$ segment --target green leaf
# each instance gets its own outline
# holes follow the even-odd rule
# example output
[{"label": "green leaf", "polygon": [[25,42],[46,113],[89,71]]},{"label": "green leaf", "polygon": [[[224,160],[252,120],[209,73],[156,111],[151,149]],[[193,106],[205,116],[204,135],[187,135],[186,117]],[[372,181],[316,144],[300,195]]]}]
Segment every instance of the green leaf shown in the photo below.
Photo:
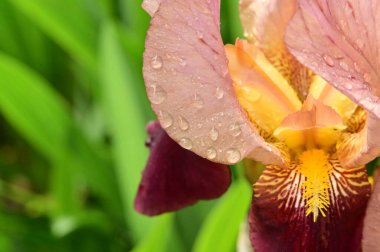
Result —
[{"label": "green leaf", "polygon": [[247,215],[252,195],[252,191],[246,181],[241,179],[234,183],[233,183],[227,194],[223,196],[219,203],[212,211],[204,223],[195,243],[193,251],[196,252],[207,252],[211,251],[226,252],[235,251],[236,245],[236,239],[239,231],[240,225]]},{"label": "green leaf", "polygon": [[164,252],[168,251],[168,246],[167,248],[169,242],[172,238],[173,226],[173,215],[169,214],[155,218],[155,224],[151,231],[143,238],[131,252]]},{"label": "green leaf", "polygon": [[75,0],[67,0],[63,1],[51,0],[34,0],[30,1],[20,0],[8,0],[18,9],[26,15],[59,44],[70,53],[72,57],[85,66],[95,69],[96,63],[96,25],[83,7],[81,1]]},{"label": "green leaf", "polygon": [[[77,206],[64,206],[68,202],[74,203],[78,200],[69,197],[82,197],[76,192],[81,185],[80,181],[85,180],[97,194],[107,201],[107,205],[115,209],[119,208],[117,187],[114,182],[115,179],[111,169],[109,169],[110,164],[98,155],[87,142],[73,120],[67,105],[63,99],[56,93],[44,79],[21,63],[10,57],[0,53],[0,109],[5,117],[20,133],[30,144],[47,158],[56,169],[68,169],[63,172],[57,170],[59,183],[53,183],[53,186],[61,187],[53,190],[61,205],[71,211],[79,208]],[[64,189],[65,183],[62,179],[71,184],[77,188]],[[59,178],[62,174],[66,177]]]},{"label": "green leaf", "polygon": [[125,58],[115,25],[111,23],[106,23],[102,28],[101,36],[100,69],[100,87],[104,102],[104,112],[108,120],[109,131],[111,135],[113,144],[112,149],[113,154],[116,165],[116,171],[121,192],[124,204],[125,216],[133,231],[132,235],[135,240],[143,237],[149,227],[147,218],[136,213],[133,208],[133,202],[141,176],[147,157],[147,150],[144,145],[145,137],[146,139],[144,117],[139,105],[138,97],[136,94],[133,80],[129,65]]},{"label": "green leaf", "polygon": [[71,123],[69,111],[67,105],[57,93],[52,90],[47,82],[35,73],[24,66],[15,60],[5,55],[0,53],[0,108],[7,118],[40,152],[53,159],[58,157],[65,152],[66,140],[68,136],[68,129]]}]

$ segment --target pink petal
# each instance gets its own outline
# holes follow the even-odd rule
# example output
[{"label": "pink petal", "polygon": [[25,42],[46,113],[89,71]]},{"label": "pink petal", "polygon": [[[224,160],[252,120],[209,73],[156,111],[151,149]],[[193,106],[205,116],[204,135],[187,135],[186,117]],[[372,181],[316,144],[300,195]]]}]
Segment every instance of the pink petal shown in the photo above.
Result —
[{"label": "pink petal", "polygon": [[[380,0],[357,0],[353,1],[343,0],[336,1],[320,0],[300,0],[298,10],[288,27],[286,35],[286,42],[291,53],[295,55],[298,60],[324,78],[336,88],[372,113],[368,123],[368,135],[363,147],[363,153],[359,153],[355,160],[355,164],[363,164],[380,154],[380,142],[374,142],[371,138],[377,135],[376,129],[380,127],[380,103],[379,99],[380,91],[380,78],[378,69],[380,69],[380,33],[376,32],[380,30]],[[365,155],[362,160],[359,155]],[[347,160],[346,165],[352,165]]]},{"label": "pink petal", "polygon": [[283,162],[280,156],[280,152],[264,142],[250,122],[235,96],[228,70],[227,61],[222,40],[219,31],[219,0],[194,0],[161,0],[159,8],[153,17],[147,36],[143,71],[148,95],[159,121],[168,134],[183,147],[192,151],[201,156],[220,163],[236,163],[247,156],[266,163],[274,163],[279,164]]},{"label": "pink petal", "polygon": [[374,179],[375,181],[374,190],[370,199],[368,205],[364,222],[363,238],[362,245],[364,252],[375,252],[380,251],[379,243],[380,239],[380,234],[379,230],[380,224],[380,185],[379,181],[380,177],[375,173]]},{"label": "pink petal", "polygon": [[147,215],[156,215],[170,211],[174,211],[193,204],[202,199],[208,200],[221,196],[229,187],[231,180],[231,174],[228,166],[214,163],[200,157],[189,151],[182,148],[168,136],[160,126],[158,122],[149,123],[147,129],[151,139],[147,143],[151,150],[151,153],[141,181],[135,201],[135,209],[140,212]]}]

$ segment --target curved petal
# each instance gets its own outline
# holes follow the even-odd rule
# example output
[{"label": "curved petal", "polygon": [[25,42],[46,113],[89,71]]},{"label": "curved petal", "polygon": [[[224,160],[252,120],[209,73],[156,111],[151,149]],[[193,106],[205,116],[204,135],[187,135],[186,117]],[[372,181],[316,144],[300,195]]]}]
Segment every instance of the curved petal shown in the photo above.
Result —
[{"label": "curved petal", "polygon": [[296,7],[297,0],[268,0],[264,1],[260,0],[240,0],[240,15],[246,38],[252,42],[261,50],[262,50],[271,63],[276,67],[295,89],[299,97],[303,100],[306,98],[310,82],[308,70],[298,63],[288,51],[284,43],[284,37],[287,24],[294,14]]},{"label": "curved petal", "polygon": [[363,164],[380,154],[380,142],[374,143],[371,138],[377,132],[370,132],[380,127],[380,102],[379,98],[380,94],[380,48],[380,0],[368,0],[364,1],[358,0],[351,1],[345,0],[334,1],[322,0],[299,0],[299,10],[289,24],[286,36],[286,42],[290,51],[302,63],[324,78],[336,88],[372,113],[374,115],[369,117],[368,127],[368,133],[362,147],[364,158],[360,160],[360,152],[355,164]]},{"label": "curved petal", "polygon": [[[356,166],[368,163],[378,156],[380,152],[380,120],[374,115],[369,113],[367,117],[367,112],[363,111],[364,115],[360,115],[358,116],[354,115],[353,120],[357,120],[359,131],[344,133],[343,134],[337,146],[337,152],[340,159],[343,165],[348,166]],[[364,121],[362,127],[360,121]],[[366,117],[364,118],[360,119],[360,117]]]},{"label": "curved petal", "polygon": [[373,192],[369,201],[364,222],[363,238],[362,245],[364,252],[376,252],[380,251],[379,243],[380,239],[380,234],[379,230],[380,224],[380,183],[379,179],[380,177],[375,175],[375,183]]},{"label": "curved petal", "polygon": [[146,49],[144,53],[144,65],[143,69],[145,82],[149,98],[153,108],[162,126],[174,140],[178,142],[183,147],[192,151],[201,156],[220,163],[236,163],[247,156],[266,163],[283,163],[279,150],[266,143],[251,124],[247,116],[239,104],[234,92],[228,70],[227,61],[222,40],[219,31],[219,1],[195,0],[161,0],[158,9],[153,16],[146,40]]},{"label": "curved petal", "polygon": [[135,209],[141,213],[148,215],[157,215],[165,212],[174,211],[193,204],[202,199],[208,200],[221,196],[229,187],[231,180],[231,176],[229,167],[224,165],[214,163],[202,158],[187,150],[182,148],[168,136],[160,126],[158,122],[149,123],[147,128],[150,138],[147,144],[151,148],[151,153],[140,184],[135,200]]},{"label": "curved petal", "polygon": [[[363,219],[370,191],[370,187],[364,167],[348,169],[342,168],[336,160],[331,160],[332,169],[328,179],[329,186],[328,193],[329,202],[321,207],[321,214],[326,216],[319,216],[316,220],[313,214],[308,215],[306,208],[310,207],[309,202],[302,196],[306,188],[304,182],[308,181],[303,174],[298,171],[299,166],[293,165],[286,169],[273,166],[266,167],[258,182],[254,186],[254,193],[250,215],[250,238],[256,252],[299,251],[350,251],[355,252],[360,250],[362,234]],[[310,210],[314,211],[315,206]]]}]

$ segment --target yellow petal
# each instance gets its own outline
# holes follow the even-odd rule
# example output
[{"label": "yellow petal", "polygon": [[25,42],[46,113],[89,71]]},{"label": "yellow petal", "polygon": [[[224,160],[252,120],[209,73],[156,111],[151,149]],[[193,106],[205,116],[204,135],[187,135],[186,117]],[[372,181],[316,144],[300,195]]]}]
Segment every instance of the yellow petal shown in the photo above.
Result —
[{"label": "yellow petal", "polygon": [[281,126],[274,131],[274,136],[280,140],[285,142],[290,148],[299,151],[303,151],[304,149],[321,148],[329,148],[337,143],[342,131],[346,127],[343,123],[342,119],[336,111],[310,96],[308,96],[301,110],[286,117],[281,124]]},{"label": "yellow petal", "polygon": [[310,89],[309,93],[314,97],[319,100],[324,104],[332,108],[342,117],[344,121],[348,119],[352,116],[358,106],[349,99],[349,98],[327,83],[325,80],[318,76],[314,76]]}]

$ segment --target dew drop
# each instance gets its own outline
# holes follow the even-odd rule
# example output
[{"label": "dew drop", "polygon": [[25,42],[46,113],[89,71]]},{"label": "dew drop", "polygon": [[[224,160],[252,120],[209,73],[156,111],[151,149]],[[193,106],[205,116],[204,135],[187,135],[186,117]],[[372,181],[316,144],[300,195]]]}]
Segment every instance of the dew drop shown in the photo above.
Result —
[{"label": "dew drop", "polygon": [[152,68],[157,70],[162,68],[163,64],[161,57],[156,55],[156,56],[153,57],[151,61],[151,64]]},{"label": "dew drop", "polygon": [[371,75],[369,73],[365,73],[364,76],[364,80],[369,83],[371,82]]},{"label": "dew drop", "polygon": [[185,59],[181,58],[179,60],[179,64],[184,67],[187,65],[187,61]]},{"label": "dew drop", "polygon": [[330,56],[325,54],[324,56],[323,54],[323,58],[327,65],[333,67],[334,65],[334,60]]},{"label": "dew drop", "polygon": [[354,62],[354,67],[356,71],[356,72],[360,73],[361,71],[361,70],[357,62]]},{"label": "dew drop", "polygon": [[196,32],[198,39],[203,39],[203,33],[200,31],[196,31]]},{"label": "dew drop", "polygon": [[346,86],[347,90],[352,90],[353,87],[352,84],[348,83]]},{"label": "dew drop", "polygon": [[213,127],[210,132],[209,134],[212,141],[216,141],[218,139],[219,135],[218,129],[217,131],[214,127]]},{"label": "dew drop", "polygon": [[206,155],[208,159],[212,160],[216,158],[217,154],[217,152],[214,148],[210,147],[212,148],[207,149]]},{"label": "dew drop", "polygon": [[234,123],[236,124],[231,124],[229,127],[229,132],[231,135],[236,137],[240,135],[241,133],[241,128],[238,124]]},{"label": "dew drop", "polygon": [[178,125],[181,130],[185,131],[189,129],[189,125],[188,121],[184,118],[185,117],[179,116],[178,121]]},{"label": "dew drop", "polygon": [[166,99],[167,95],[167,94],[160,86],[152,85],[151,86],[150,101],[154,104],[160,104]]},{"label": "dew drop", "polygon": [[184,148],[185,149],[189,150],[191,149],[193,144],[191,140],[187,138],[181,138],[179,141],[180,146]]},{"label": "dew drop", "polygon": [[163,112],[162,110],[158,112],[158,118],[162,127],[163,128],[165,129],[171,126],[172,126],[173,122],[173,120],[172,116],[168,113],[164,111]]},{"label": "dew drop", "polygon": [[363,49],[364,45],[364,41],[363,40],[359,38],[359,39],[356,40],[356,44],[358,48],[359,49]]},{"label": "dew drop", "polygon": [[193,100],[193,106],[199,109],[203,108],[204,104],[204,101],[203,100],[199,95],[195,94]]},{"label": "dew drop", "polygon": [[218,88],[217,86],[215,95],[217,99],[222,99],[224,97],[224,93],[223,88],[222,90],[219,86]]},{"label": "dew drop", "polygon": [[225,153],[226,158],[229,163],[236,163],[240,160],[241,156],[240,152],[238,152],[240,151],[234,148],[231,149],[228,149]]},{"label": "dew drop", "polygon": [[349,67],[347,63],[343,60],[342,59],[339,63],[340,66],[343,70],[348,71],[349,71]]}]

